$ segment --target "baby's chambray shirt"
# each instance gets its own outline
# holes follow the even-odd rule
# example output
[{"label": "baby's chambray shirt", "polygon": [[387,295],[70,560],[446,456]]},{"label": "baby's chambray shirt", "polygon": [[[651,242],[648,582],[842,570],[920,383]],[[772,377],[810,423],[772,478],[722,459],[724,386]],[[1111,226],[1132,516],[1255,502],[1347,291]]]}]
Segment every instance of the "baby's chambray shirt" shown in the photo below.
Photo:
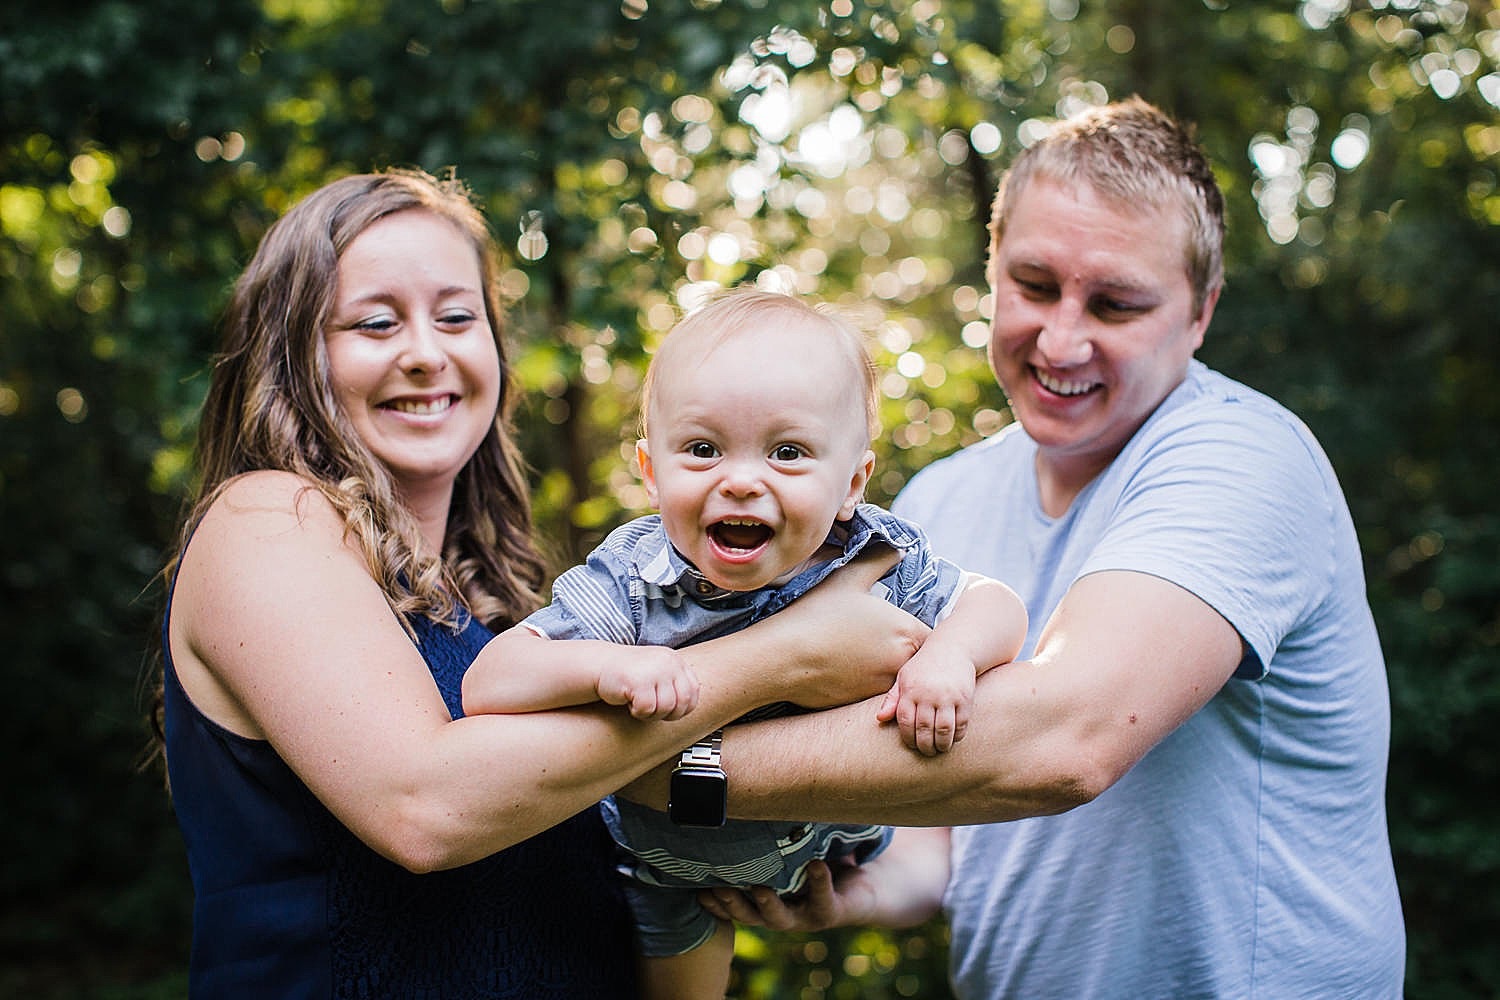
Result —
[{"label": "baby's chambray shirt", "polygon": [[827,541],[841,551],[837,557],[806,567],[784,583],[752,591],[729,591],[712,584],[671,545],[658,514],[638,518],[612,531],[581,565],[564,572],[553,585],[552,604],[530,615],[522,624],[552,639],[587,638],[634,645],[662,645],[676,648],[737,631],[785,607],[873,543],[889,545],[902,553],[900,561],[874,588],[879,595],[931,626],[945,617],[963,586],[964,573],[956,564],[933,555],[924,532],[917,525],[866,502],[857,507],[849,521],[834,522]]}]

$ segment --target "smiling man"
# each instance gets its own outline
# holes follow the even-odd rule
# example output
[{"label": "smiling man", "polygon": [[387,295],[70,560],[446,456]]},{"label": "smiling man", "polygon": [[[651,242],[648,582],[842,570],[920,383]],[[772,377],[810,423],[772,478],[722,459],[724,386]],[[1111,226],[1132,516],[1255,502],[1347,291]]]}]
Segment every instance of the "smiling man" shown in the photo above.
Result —
[{"label": "smiling man", "polygon": [[752,894],[719,893],[716,913],[785,929],[912,919],[942,902],[952,924],[952,976],[961,998],[1046,997],[1400,997],[1405,933],[1389,848],[1384,797],[1390,719],[1386,677],[1351,517],[1330,463],[1306,426],[1281,405],[1195,361],[1222,289],[1223,203],[1206,161],[1186,129],[1138,98],[1072,118],[1018,156],[994,203],[990,271],[995,304],[989,358],[1017,421],[998,435],[927,468],[898,499],[895,511],[925,526],[939,555],[1010,584],[1026,601],[1031,626],[1021,658],[981,677],[967,740],[942,758],[915,758],[854,708],[730,728],[722,744],[731,815],[954,826],[948,851],[943,838],[899,836],[886,854],[862,869],[817,870],[801,903]]}]

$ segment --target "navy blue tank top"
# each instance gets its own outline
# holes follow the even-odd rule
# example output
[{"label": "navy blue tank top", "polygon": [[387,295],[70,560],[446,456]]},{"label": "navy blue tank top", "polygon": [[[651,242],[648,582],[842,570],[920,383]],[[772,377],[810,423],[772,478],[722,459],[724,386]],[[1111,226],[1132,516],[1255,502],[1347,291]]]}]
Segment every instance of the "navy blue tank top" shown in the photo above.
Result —
[{"label": "navy blue tank top", "polygon": [[[439,1000],[443,998],[634,998],[637,994],[629,917],[611,860],[612,846],[596,806],[516,846],[460,868],[418,876],[381,857],[350,833],[303,784],[267,742],[240,737],[201,715],[178,683],[168,649],[165,664],[165,741],[174,807],[186,844],[195,897],[190,986],[193,997]],[[412,621],[420,650],[454,718],[461,716],[460,679],[492,632],[471,618],[459,632],[418,617]]]}]

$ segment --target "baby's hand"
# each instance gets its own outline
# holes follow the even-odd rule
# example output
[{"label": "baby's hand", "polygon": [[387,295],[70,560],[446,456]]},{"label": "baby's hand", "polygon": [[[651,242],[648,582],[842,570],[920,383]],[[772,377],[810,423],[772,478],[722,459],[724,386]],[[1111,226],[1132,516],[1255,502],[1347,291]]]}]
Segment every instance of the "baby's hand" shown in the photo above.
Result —
[{"label": "baby's hand", "polygon": [[596,686],[597,696],[606,704],[627,706],[633,718],[671,721],[687,715],[696,705],[699,693],[699,684],[693,672],[675,649],[656,646],[621,647],[621,655],[609,658],[601,667]]},{"label": "baby's hand", "polygon": [[897,720],[904,744],[927,757],[946,752],[965,736],[975,685],[976,669],[974,664],[961,655],[945,655],[939,644],[930,641],[900,669],[894,686],[888,691],[877,712],[877,719],[882,722]]}]

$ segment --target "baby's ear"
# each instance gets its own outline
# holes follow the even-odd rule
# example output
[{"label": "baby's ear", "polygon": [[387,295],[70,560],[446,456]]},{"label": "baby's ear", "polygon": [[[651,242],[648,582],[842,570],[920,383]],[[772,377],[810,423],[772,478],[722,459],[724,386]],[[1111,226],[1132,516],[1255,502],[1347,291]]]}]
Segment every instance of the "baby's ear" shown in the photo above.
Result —
[{"label": "baby's ear", "polygon": [[858,504],[863,501],[865,488],[873,472],[876,457],[873,451],[867,449],[854,471],[850,484],[849,490],[837,516],[837,520],[849,520]]},{"label": "baby's ear", "polygon": [[647,439],[642,438],[637,440],[636,449],[636,459],[640,470],[641,476],[650,504],[654,507],[659,508],[659,503],[654,472],[649,452],[649,445]]}]

